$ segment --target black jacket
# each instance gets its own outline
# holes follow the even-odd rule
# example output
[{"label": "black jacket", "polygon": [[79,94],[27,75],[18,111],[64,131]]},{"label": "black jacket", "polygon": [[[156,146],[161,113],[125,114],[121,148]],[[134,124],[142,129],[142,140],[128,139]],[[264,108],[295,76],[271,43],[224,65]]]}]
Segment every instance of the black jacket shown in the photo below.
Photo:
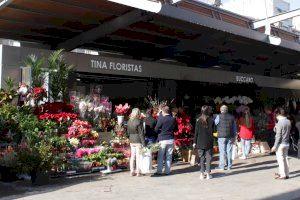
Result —
[{"label": "black jacket", "polygon": [[142,121],[138,119],[135,119],[131,120],[131,118],[128,122],[127,127],[127,132],[129,136],[130,143],[139,143],[145,146],[145,135]]},{"label": "black jacket", "polygon": [[174,139],[174,131],[176,127],[176,119],[170,115],[165,115],[167,116],[160,116],[158,119],[158,121],[155,128],[155,132],[159,133],[158,136],[158,141],[160,141]]},{"label": "black jacket", "polygon": [[156,139],[157,135],[157,134],[154,129],[155,129],[155,127],[157,122],[153,117],[153,116],[147,114],[146,118],[144,119],[145,125],[146,137],[155,137]]},{"label": "black jacket", "polygon": [[213,148],[213,134],[214,122],[212,118],[210,116],[207,121],[207,127],[201,124],[200,120],[198,120],[196,121],[194,139],[194,143],[198,149],[209,149]]}]

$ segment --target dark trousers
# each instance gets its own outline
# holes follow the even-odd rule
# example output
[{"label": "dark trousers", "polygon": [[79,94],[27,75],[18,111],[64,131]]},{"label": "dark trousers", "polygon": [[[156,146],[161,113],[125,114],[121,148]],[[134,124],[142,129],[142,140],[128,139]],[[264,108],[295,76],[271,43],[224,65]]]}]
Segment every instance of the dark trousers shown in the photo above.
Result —
[{"label": "dark trousers", "polygon": [[213,154],[213,150],[211,149],[198,149],[198,152],[200,160],[200,172],[204,173],[206,171],[208,173],[210,173],[211,169],[211,165]]}]

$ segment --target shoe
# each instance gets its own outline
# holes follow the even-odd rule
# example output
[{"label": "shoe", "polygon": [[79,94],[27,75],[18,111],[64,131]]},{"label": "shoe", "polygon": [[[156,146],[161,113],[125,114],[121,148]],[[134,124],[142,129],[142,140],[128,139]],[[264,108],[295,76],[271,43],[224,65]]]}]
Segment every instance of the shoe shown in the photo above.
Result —
[{"label": "shoe", "polygon": [[204,175],[204,173],[200,173],[200,175],[199,179],[202,180],[205,178]]},{"label": "shoe", "polygon": [[280,177],[275,177],[275,179],[280,180],[285,180],[289,178],[290,177],[282,177],[278,176]]},{"label": "shoe", "polygon": [[248,157],[242,156],[238,159],[246,160],[247,158]]},{"label": "shoe", "polygon": [[136,175],[133,171],[132,173],[131,171],[130,176],[135,176]]},{"label": "shoe", "polygon": [[228,166],[227,171],[230,171],[232,169],[229,167]]},{"label": "shoe", "polygon": [[157,172],[153,174],[152,177],[158,177],[162,176],[162,173],[157,173]]},{"label": "shoe", "polygon": [[138,177],[142,177],[142,174],[138,173],[135,175]]},{"label": "shoe", "polygon": [[206,177],[207,180],[212,179],[212,176],[209,172],[208,174],[207,172]]}]

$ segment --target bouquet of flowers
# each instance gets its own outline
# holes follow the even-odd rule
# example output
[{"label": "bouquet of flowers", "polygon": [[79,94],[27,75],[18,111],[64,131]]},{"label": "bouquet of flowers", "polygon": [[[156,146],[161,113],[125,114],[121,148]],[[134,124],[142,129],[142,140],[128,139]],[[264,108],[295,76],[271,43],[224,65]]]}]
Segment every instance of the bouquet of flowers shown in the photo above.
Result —
[{"label": "bouquet of flowers", "polygon": [[183,113],[178,116],[176,120],[177,122],[178,129],[177,130],[174,134],[175,138],[175,145],[179,147],[186,147],[191,146],[192,140],[192,132],[193,128],[190,122],[190,118],[187,114]]},{"label": "bouquet of flowers", "polygon": [[120,104],[117,106],[115,106],[115,113],[118,115],[124,115],[129,111],[130,107],[127,102],[125,105]]}]

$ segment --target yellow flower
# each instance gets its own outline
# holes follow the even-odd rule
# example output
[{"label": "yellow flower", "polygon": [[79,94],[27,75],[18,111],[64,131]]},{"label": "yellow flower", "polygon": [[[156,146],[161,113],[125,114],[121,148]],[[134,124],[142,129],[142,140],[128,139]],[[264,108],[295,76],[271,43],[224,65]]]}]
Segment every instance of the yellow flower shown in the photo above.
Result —
[{"label": "yellow flower", "polygon": [[98,138],[99,136],[98,132],[97,132],[93,130],[92,132],[91,130],[91,133],[94,138]]}]

